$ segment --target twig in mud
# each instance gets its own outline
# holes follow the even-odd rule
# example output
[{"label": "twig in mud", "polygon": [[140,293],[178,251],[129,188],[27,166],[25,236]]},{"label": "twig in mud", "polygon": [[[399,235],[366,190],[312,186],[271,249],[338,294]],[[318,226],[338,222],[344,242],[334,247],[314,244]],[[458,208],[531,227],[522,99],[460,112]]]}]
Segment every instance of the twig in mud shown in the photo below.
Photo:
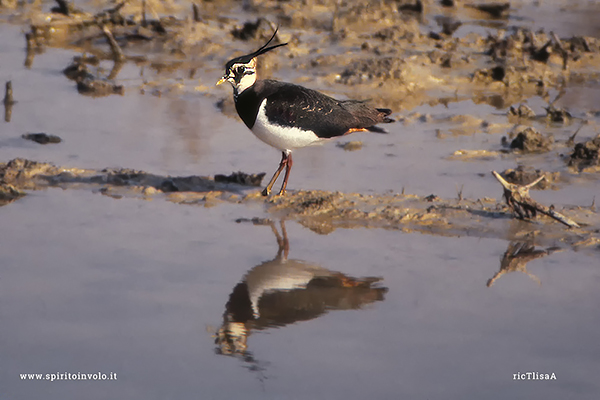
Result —
[{"label": "twig in mud", "polygon": [[397,8],[401,11],[414,12],[412,13],[422,14],[424,9],[423,6],[422,0],[416,0],[414,4],[402,4]]},{"label": "twig in mud", "polygon": [[555,44],[559,51],[563,60],[563,70],[566,70],[568,66],[568,58],[569,54],[568,53],[563,46],[561,41],[559,37],[553,32],[550,33],[552,39],[554,40]]},{"label": "twig in mud", "polygon": [[15,102],[13,98],[13,94],[12,83],[11,81],[7,81],[5,87],[5,96],[3,101],[5,106],[8,105],[13,105]]},{"label": "twig in mud", "polygon": [[94,18],[98,18],[106,16],[112,16],[117,13],[125,6],[128,1],[129,0],[124,0],[112,8],[108,9],[109,10],[104,10],[94,16]]},{"label": "twig in mud", "polygon": [[36,42],[33,33],[27,33],[25,34],[26,40],[26,59],[24,63],[24,66],[28,69],[30,69],[33,63],[33,62],[35,55]]},{"label": "twig in mud", "polygon": [[[146,2],[146,8],[151,14],[154,20],[160,23],[160,17],[156,10],[154,8],[152,4],[152,2]],[[124,0],[126,1],[128,0]]]},{"label": "twig in mud", "polygon": [[549,106],[550,108],[554,108],[554,106],[558,100],[562,98],[566,93],[566,89],[564,84],[560,86],[560,89],[555,98],[550,102],[549,101]]},{"label": "twig in mud", "polygon": [[536,216],[538,212],[548,216],[569,227],[580,227],[576,222],[565,216],[557,212],[551,207],[547,207],[538,203],[530,197],[529,190],[546,177],[544,175],[529,184],[524,186],[514,184],[507,182],[496,170],[491,172],[503,187],[505,200],[518,219],[530,219]]},{"label": "twig in mud", "polygon": [[122,60],[116,60],[108,76],[107,75],[107,79],[111,80],[116,78],[118,74],[121,70],[126,61]]},{"label": "twig in mud", "polygon": [[120,15],[120,11],[126,4],[129,0],[125,0],[115,5],[113,8],[103,10],[99,12],[92,16],[92,21],[96,23],[101,29],[103,25],[107,24],[112,25],[124,25],[125,19]]},{"label": "twig in mud", "polygon": [[4,116],[5,122],[9,122],[11,121],[12,113],[12,107],[15,103],[13,96],[12,83],[11,81],[7,81],[5,87],[5,96],[3,101],[5,109],[5,113]]},{"label": "twig in mud", "polygon": [[116,41],[109,28],[105,24],[100,24],[100,28],[101,28],[108,41],[112,51],[115,63],[125,61],[125,57],[120,47]]},{"label": "twig in mud", "polygon": [[69,16],[70,14],[70,8],[68,2],[65,0],[55,0],[57,4],[57,6],[52,8],[51,11],[55,13],[64,14],[62,15]]},{"label": "twig in mud", "polygon": [[145,27],[147,26],[146,11],[146,0],[142,0],[142,4],[141,2],[142,8],[142,26]]},{"label": "twig in mud", "polygon": [[195,3],[192,3],[193,17],[194,22],[201,22],[202,20],[201,16],[200,15],[200,10],[199,6]]},{"label": "twig in mud", "polygon": [[550,102],[549,103],[548,107],[544,107],[547,113],[547,117],[553,122],[557,122],[564,123],[573,117],[567,110],[560,108],[555,107],[556,102],[566,93],[566,90],[564,84],[560,89],[560,90],[555,99]]},{"label": "twig in mud", "polygon": [[574,141],[576,136],[582,128],[584,125],[584,123],[582,123],[579,127],[574,133],[574,134],[570,136],[566,143],[568,147],[569,146],[573,146],[574,145]]},{"label": "twig in mud", "polygon": [[463,200],[463,192],[464,184],[462,185],[461,186],[459,190],[457,186],[457,193],[458,199],[459,201]]}]

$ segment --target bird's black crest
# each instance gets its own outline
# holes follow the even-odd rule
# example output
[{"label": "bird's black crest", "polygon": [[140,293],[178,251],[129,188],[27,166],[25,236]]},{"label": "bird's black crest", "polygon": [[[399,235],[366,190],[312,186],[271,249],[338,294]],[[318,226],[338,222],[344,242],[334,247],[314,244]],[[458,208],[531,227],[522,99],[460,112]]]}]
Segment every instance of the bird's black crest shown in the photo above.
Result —
[{"label": "bird's black crest", "polygon": [[266,44],[256,51],[250,54],[237,57],[227,62],[226,66],[226,70],[229,70],[234,64],[239,63],[245,64],[249,62],[254,58],[260,55],[279,47],[287,45],[289,43],[283,43],[268,47],[267,47],[275,37],[277,33],[278,27]]}]

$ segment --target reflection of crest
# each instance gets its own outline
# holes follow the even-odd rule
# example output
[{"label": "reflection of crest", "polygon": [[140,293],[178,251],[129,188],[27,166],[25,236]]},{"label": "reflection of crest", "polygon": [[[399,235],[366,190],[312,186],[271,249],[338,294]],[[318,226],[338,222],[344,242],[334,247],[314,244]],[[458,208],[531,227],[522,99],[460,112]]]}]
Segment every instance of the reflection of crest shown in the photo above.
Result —
[{"label": "reflection of crest", "polygon": [[354,278],[302,260],[288,259],[289,243],[284,223],[281,221],[281,236],[272,221],[253,221],[257,224],[269,225],[277,239],[278,249],[276,257],[272,260],[264,262],[249,270],[240,283],[235,286],[227,303],[222,325],[216,335],[217,353],[229,355],[240,355],[250,362],[254,361],[248,351],[247,338],[253,330],[261,330],[278,327],[316,318],[331,310],[358,309],[367,304],[383,300],[387,288],[374,285],[382,278]]},{"label": "reflection of crest", "polygon": [[528,272],[526,268],[529,262],[535,259],[544,257],[558,250],[557,248],[550,248],[543,250],[536,250],[534,244],[530,242],[510,242],[506,251],[501,260],[499,271],[487,282],[487,286],[491,287],[497,279],[499,279],[504,274],[516,271],[524,273],[540,285],[541,285],[541,281],[534,275]]}]

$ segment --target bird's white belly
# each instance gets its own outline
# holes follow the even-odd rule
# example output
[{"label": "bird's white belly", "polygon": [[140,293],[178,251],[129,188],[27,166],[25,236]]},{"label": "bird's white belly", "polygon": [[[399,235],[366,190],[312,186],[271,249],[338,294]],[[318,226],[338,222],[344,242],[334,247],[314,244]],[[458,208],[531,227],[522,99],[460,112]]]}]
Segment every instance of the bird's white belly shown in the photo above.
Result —
[{"label": "bird's white belly", "polygon": [[264,99],[259,108],[255,123],[251,130],[257,138],[273,147],[283,151],[296,149],[319,143],[319,142],[324,141],[312,132],[303,130],[295,127],[287,127],[276,125],[269,123],[265,110],[267,99]]}]

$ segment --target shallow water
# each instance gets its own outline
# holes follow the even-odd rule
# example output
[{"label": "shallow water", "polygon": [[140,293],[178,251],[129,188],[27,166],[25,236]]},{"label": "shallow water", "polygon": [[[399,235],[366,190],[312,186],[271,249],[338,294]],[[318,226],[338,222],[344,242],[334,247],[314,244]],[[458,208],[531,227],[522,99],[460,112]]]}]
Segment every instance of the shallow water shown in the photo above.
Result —
[{"label": "shallow water", "polygon": [[[285,224],[290,250],[288,263],[277,258],[279,246],[271,227],[235,222],[239,218],[268,217],[260,205],[221,205],[210,208],[128,198],[116,199],[90,191],[53,189],[33,192],[0,210],[0,308],[2,360],[0,364],[0,387],[7,398],[88,399],[230,398],[241,394],[246,398],[487,398],[597,399],[600,392],[596,377],[599,366],[597,310],[600,305],[598,250],[558,251],[528,263],[526,272],[508,273],[487,287],[510,243],[505,240],[434,236],[373,229],[337,230],[324,237],[290,221]],[[12,80],[16,99],[11,122],[0,124],[0,161],[20,157],[80,168],[128,167],[165,175],[211,175],[236,171],[272,173],[280,155],[255,139],[238,120],[226,117],[215,107],[216,98],[194,94],[192,90],[160,97],[129,91],[124,95],[95,99],[78,95],[74,84],[60,73],[75,52],[53,49],[36,57],[31,71],[23,68],[23,38],[19,27],[0,24],[1,81]],[[461,100],[445,106],[423,106],[411,111],[430,115],[432,122],[388,125],[389,135],[355,134],[347,139],[364,141],[363,150],[348,153],[331,143],[297,152],[290,187],[369,193],[398,192],[455,197],[462,186],[464,198],[500,197],[500,188],[488,171],[515,167],[515,157],[464,162],[449,158],[457,149],[500,149],[501,133],[453,134],[440,139],[436,132],[465,128],[446,119],[455,115],[473,115],[492,123],[503,123],[507,105],[500,108]],[[352,278],[382,277],[375,287],[388,290],[379,298],[355,296],[344,290],[322,289],[330,302],[319,312],[250,329],[245,355],[229,356],[214,341],[233,289],[266,262],[284,269],[292,264],[340,273]],[[598,192],[597,178],[534,194],[543,203],[590,205]],[[20,373],[96,373],[117,373],[116,381],[22,381]],[[580,112],[595,110],[598,88],[570,88],[560,100]],[[61,144],[42,146],[19,137],[26,132],[44,132],[62,137]],[[524,157],[519,160],[538,169],[556,165],[556,154]],[[513,373],[556,373],[556,381],[514,381]],[[579,126],[540,126],[565,141]],[[528,104],[542,115],[547,102],[534,97]],[[578,140],[595,136],[594,128],[582,129]],[[125,78],[135,79],[137,68],[123,70]]]},{"label": "shallow water", "polygon": [[[289,221],[286,226],[290,244],[290,258],[356,277],[382,276],[380,285],[389,289],[384,298],[357,310],[333,310],[304,322],[252,332],[247,341],[250,357],[219,355],[213,338],[232,290],[250,269],[275,258],[278,246],[269,227],[235,222],[236,217],[254,215],[243,206],[220,206],[218,210],[177,205],[162,201],[118,200],[85,191],[52,189],[32,194],[0,211],[3,227],[0,244],[3,261],[0,296],[3,344],[2,383],[7,398],[77,398],[83,392],[89,398],[123,397],[132,398],[226,398],[242,393],[248,398],[375,397],[417,397],[461,399],[466,397],[507,398],[518,395],[549,398],[594,398],[600,388],[595,379],[598,363],[596,310],[600,304],[597,252],[559,252],[531,262],[527,270],[541,281],[541,286],[521,272],[505,275],[489,288],[485,284],[495,273],[508,243],[502,240],[439,237],[378,230],[339,230],[321,237]],[[118,374],[116,382],[20,381],[19,373],[98,372]],[[513,381],[513,373],[526,372],[556,373],[557,381]]]}]

